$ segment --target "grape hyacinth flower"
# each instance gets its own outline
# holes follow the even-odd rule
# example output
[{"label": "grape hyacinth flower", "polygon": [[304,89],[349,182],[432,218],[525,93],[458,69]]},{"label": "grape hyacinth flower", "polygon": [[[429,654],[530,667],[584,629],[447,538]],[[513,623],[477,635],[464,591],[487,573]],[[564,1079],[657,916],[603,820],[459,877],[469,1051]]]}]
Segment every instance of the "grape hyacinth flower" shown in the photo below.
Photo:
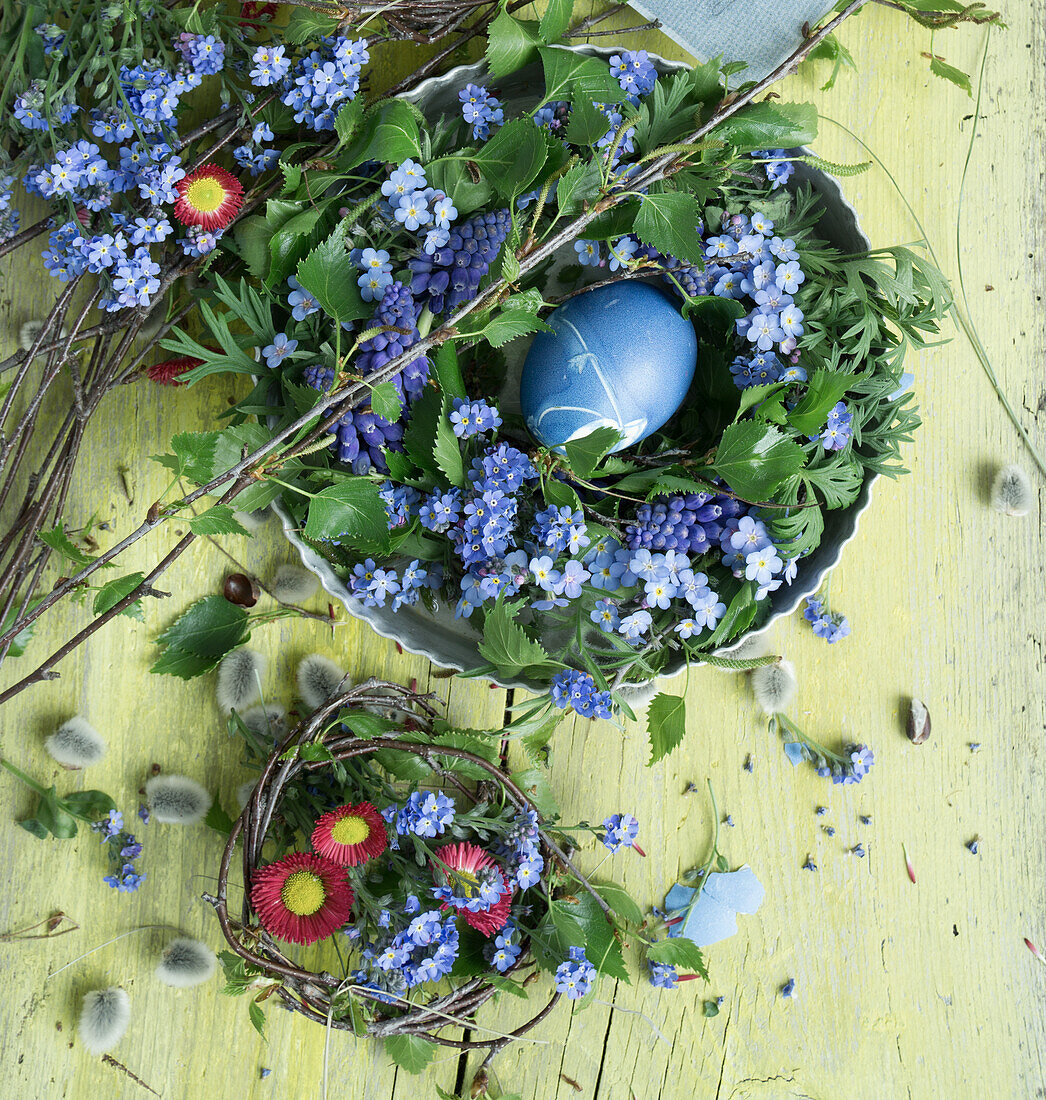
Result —
[{"label": "grape hyacinth flower", "polygon": [[496,257],[511,227],[511,218],[508,210],[503,208],[493,212],[475,215],[467,221],[451,230],[446,244],[429,255],[424,252],[407,263],[412,273],[411,293],[434,314],[452,311],[477,296],[481,279],[485,276]]}]

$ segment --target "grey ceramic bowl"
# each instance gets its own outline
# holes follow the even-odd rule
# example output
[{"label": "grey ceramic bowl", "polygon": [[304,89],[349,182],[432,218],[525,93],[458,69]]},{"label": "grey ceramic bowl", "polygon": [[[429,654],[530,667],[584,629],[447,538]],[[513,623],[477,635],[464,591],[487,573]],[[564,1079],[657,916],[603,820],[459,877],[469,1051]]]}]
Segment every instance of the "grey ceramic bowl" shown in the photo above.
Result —
[{"label": "grey ceramic bowl", "polygon": [[[395,641],[411,652],[426,657],[438,666],[461,671],[485,664],[477,648],[481,635],[466,619],[454,619],[452,606],[441,605],[434,616],[420,607],[403,608],[394,614],[390,608],[366,607],[354,597],[331,563],[302,541],[288,512],[278,502],[275,506],[289,541],[295,546],[305,567],[316,575],[327,592],[343,603],[350,614],[369,623],[378,634]],[[825,514],[825,530],[819,547],[801,563],[799,574],[791,587],[784,586],[770,596],[771,613],[760,629],[748,633],[720,653],[735,650],[753,638],[770,630],[776,621],[791,614],[807,596],[816,593],[828,572],[839,562],[844,547],[855,537],[859,518],[868,506],[874,477],[868,477],[852,506]],[[793,179],[795,185],[808,183],[821,198],[825,211],[818,228],[825,239],[846,252],[858,252],[869,248],[869,242],[859,226],[855,212],[843,196],[836,180],[799,162]],[[460,67],[423,83],[408,97],[432,117],[459,110],[457,90],[469,82],[482,82],[486,70],[483,63]],[[515,105],[537,104],[535,89],[541,86],[540,68],[534,64],[497,83],[498,95]],[[627,695],[632,705],[643,705],[658,689],[658,682],[680,674],[687,662],[678,654],[657,679],[644,684],[630,685]],[[507,368],[510,380],[523,357],[529,342],[521,339],[507,346],[512,351]],[[548,686],[531,681],[493,678],[500,686],[544,693]],[[678,63],[652,57],[660,72],[676,72],[686,67]],[[578,51],[607,60],[615,50],[580,46]],[[509,407],[516,399],[510,383],[504,396]]]}]

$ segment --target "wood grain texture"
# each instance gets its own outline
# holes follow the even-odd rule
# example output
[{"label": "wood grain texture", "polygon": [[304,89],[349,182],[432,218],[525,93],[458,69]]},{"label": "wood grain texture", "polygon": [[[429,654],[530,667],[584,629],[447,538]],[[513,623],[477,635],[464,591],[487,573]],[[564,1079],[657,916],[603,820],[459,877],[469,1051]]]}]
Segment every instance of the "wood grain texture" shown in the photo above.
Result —
[{"label": "wood grain texture", "polygon": [[[1045,1095],[1046,975],[1021,938],[1046,945],[1046,848],[1042,845],[1045,702],[1041,516],[1011,521],[986,507],[991,471],[1026,457],[967,346],[961,340],[916,358],[917,389],[926,423],[907,456],[913,474],[896,484],[884,481],[832,581],[832,602],[852,620],[854,635],[830,649],[793,620],[775,638],[801,672],[797,717],[819,736],[871,742],[879,763],[860,788],[836,789],[788,763],[763,729],[742,677],[695,669],[686,682],[691,728],[681,750],[651,769],[641,726],[568,721],[556,737],[551,773],[567,820],[632,810],[641,820],[646,859],[624,850],[607,865],[646,906],[705,852],[711,823],[706,799],[685,789],[712,777],[723,813],[733,815],[721,843],[732,864],[750,863],[769,891],[763,909],[709,955],[712,980],[661,993],[644,982],[601,986],[595,1003],[573,1013],[566,1006],[495,1063],[497,1082],[531,1100],[665,1100],[1026,1098]],[[61,907],[82,927],[59,940],[0,944],[2,1095],[31,1098],[148,1097],[140,1085],[74,1044],[74,1018],[85,990],[118,982],[132,995],[133,1024],[113,1055],[166,1099],[321,1096],[323,1029],[272,1008],[266,1045],[248,1025],[245,1003],[222,997],[219,982],[188,992],[161,988],[151,973],[164,934],[143,931],[44,981],[48,972],[111,936],[143,923],[172,923],[218,947],[218,927],[199,894],[212,887],[222,840],[202,828],[145,827],[145,888],[127,897],[106,889],[97,839],[39,843],[12,823],[30,807],[25,790],[0,778],[0,843],[9,888],[0,895],[0,930],[21,927]],[[229,805],[245,773],[223,731],[209,678],[187,684],[148,674],[154,634],[193,598],[216,587],[228,562],[202,542],[165,579],[172,598],[148,606],[145,624],[114,622],[61,667],[61,679],[25,692],[0,715],[3,754],[63,790],[95,785],[112,792],[129,816],[152,763],[202,779]],[[1046,2],[1010,3],[1010,29],[994,35],[986,71],[984,116],[966,190],[962,245],[971,308],[1003,382],[1039,446],[1046,446],[1043,187]],[[823,94],[817,72],[791,81],[783,96],[810,99],[863,136],[897,176],[952,275],[959,180],[969,138],[971,104],[960,91],[930,77],[918,50],[929,45],[894,13],[876,8],[850,24],[843,35],[860,68]],[[227,382],[182,391],[140,384],[115,395],[91,428],[67,520],[78,525],[95,511],[119,535],[129,530],[164,486],[163,470],[147,461],[176,430],[209,425],[232,394]],[[498,724],[505,697],[480,682],[431,679],[429,666],[352,622],[331,633],[312,621],[261,626],[252,642],[269,656],[268,695],[289,703],[295,661],[312,650],[334,655],[357,675],[387,675],[433,687],[464,725]],[[457,1058],[440,1059],[419,1081],[395,1070],[378,1046],[336,1034],[331,1042],[329,1096],[349,1100],[428,1097],[456,1081]],[[919,234],[888,180],[877,169],[844,185],[875,245],[911,241]],[[83,777],[54,770],[40,742],[62,719],[79,711],[109,739],[109,758]],[[42,314],[55,286],[24,260],[6,271],[0,310],[5,352],[21,322]],[[292,556],[274,523],[255,540],[226,538],[228,550],[264,577]],[[44,620],[29,655],[0,672],[4,684],[85,621],[85,611],[67,605]],[[931,742],[916,749],[902,735],[909,695],[926,700],[935,723]],[[938,34],[936,50],[970,72],[984,34]],[[861,160],[856,144],[826,123],[817,149],[832,160]],[[122,571],[144,567],[175,540],[168,529],[128,553]],[[524,1007],[510,997],[480,1019],[503,1029]],[[132,470],[134,505],[122,495],[117,466]],[[663,37],[644,35],[647,48],[682,57]],[[701,1001],[723,995],[720,1015],[703,1019]],[[919,883],[907,879],[900,845],[907,844]],[[778,995],[788,977],[797,981],[794,1000]],[[869,853],[863,860],[846,851],[860,840]],[[963,845],[979,834],[979,857]],[[809,853],[819,871],[799,869]]]}]

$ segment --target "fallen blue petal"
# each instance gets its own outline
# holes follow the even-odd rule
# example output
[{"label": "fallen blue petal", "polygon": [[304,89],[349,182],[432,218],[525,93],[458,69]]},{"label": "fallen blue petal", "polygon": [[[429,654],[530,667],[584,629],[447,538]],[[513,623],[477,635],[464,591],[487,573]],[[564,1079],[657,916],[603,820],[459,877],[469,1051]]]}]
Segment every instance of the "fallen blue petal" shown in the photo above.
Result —
[{"label": "fallen blue petal", "polygon": [[798,742],[791,742],[783,744],[785,754],[794,767],[804,760],[804,751],[802,743]]}]

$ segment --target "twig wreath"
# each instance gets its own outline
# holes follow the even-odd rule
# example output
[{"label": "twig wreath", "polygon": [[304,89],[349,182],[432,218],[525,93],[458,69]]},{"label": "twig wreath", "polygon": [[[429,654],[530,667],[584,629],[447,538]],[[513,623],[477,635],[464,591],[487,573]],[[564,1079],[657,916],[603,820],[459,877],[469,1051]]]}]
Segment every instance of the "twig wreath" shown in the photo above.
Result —
[{"label": "twig wreath", "polygon": [[[341,692],[306,718],[270,752],[241,814],[232,826],[219,870],[216,896],[208,896],[234,955],[223,955],[231,993],[261,990],[252,1003],[252,1021],[259,1025],[260,1003],[274,993],[292,1010],[328,1027],[383,1039],[392,1057],[415,1072],[428,1062],[437,1044],[460,1050],[487,1050],[490,1057],[545,1019],[563,994],[579,1000],[599,972],[626,979],[619,937],[627,922],[638,923],[639,909],[617,885],[591,882],[572,862],[567,838],[546,822],[521,784],[540,781],[529,772],[510,774],[497,759],[497,741],[446,731],[429,699],[395,683],[372,680]],[[501,991],[527,996],[528,976],[540,968],[555,974],[557,992],[526,1022],[507,1033],[475,1024],[474,1013]],[[343,974],[294,962],[279,941],[309,944],[333,935],[359,958],[352,969],[335,942]],[[239,857],[246,890],[239,920],[229,914],[229,873]],[[626,822],[620,837],[613,819],[604,830],[591,829],[610,849],[633,845]],[[313,852],[284,854],[311,830]],[[460,1039],[442,1034],[451,1025],[470,1031]],[[381,816],[370,801],[395,799]],[[240,722],[249,744],[260,744],[257,734]]]}]

